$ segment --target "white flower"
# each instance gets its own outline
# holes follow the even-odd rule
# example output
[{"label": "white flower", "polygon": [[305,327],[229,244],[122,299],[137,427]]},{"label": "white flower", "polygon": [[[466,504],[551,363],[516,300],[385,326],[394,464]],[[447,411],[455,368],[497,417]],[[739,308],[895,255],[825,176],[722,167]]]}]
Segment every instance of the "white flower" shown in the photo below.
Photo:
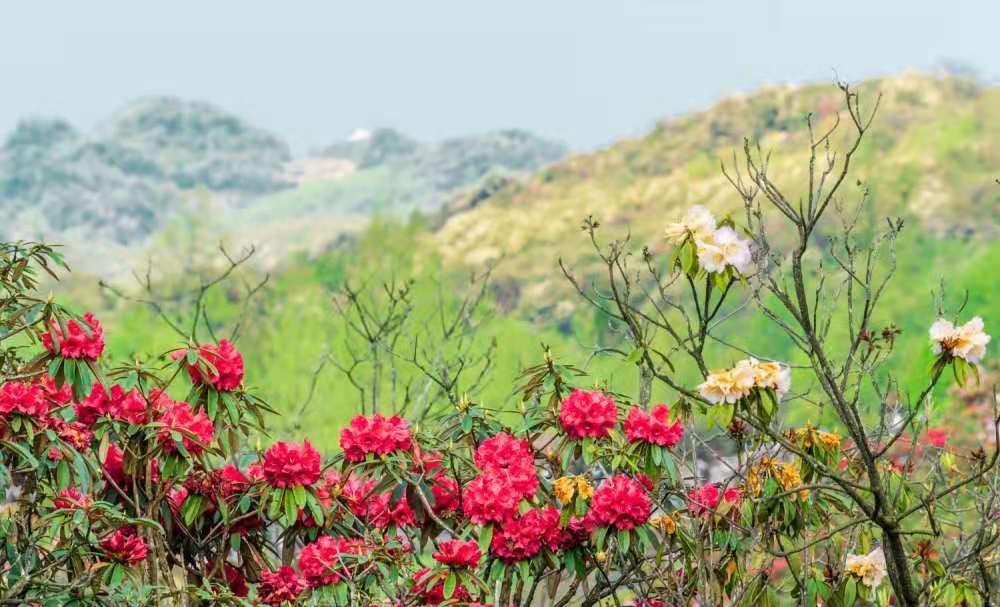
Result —
[{"label": "white flower", "polygon": [[875,549],[867,555],[848,555],[846,561],[845,571],[860,578],[863,584],[871,588],[879,586],[887,574],[885,557],[882,548],[880,547]]},{"label": "white flower", "polygon": [[701,266],[709,273],[723,272],[727,266],[732,266],[740,274],[744,275],[752,260],[748,241],[739,238],[735,230],[727,226],[720,228],[714,232],[711,239],[696,239],[698,259]]},{"label": "white flower", "polygon": [[695,205],[689,209],[680,222],[668,224],[665,230],[665,237],[671,244],[680,245],[689,234],[696,240],[711,237],[716,228],[716,221],[708,209],[700,205]]},{"label": "white flower", "polygon": [[752,374],[749,374],[749,386],[747,382],[747,374],[736,370],[736,369],[711,372],[705,381],[698,386],[700,394],[705,400],[713,404],[726,403],[735,403],[746,396],[753,385]]},{"label": "white flower", "polygon": [[976,316],[963,325],[956,327],[949,320],[939,319],[931,326],[929,333],[934,354],[940,354],[946,352],[954,357],[963,359],[970,363],[978,363],[985,354],[986,346],[992,337],[984,332],[984,323],[980,316]]}]

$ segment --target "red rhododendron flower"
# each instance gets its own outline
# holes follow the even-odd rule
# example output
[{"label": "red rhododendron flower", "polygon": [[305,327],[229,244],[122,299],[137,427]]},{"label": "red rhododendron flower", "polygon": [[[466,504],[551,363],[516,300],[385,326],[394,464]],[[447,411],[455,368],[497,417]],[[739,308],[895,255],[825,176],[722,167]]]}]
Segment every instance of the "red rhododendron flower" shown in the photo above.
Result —
[{"label": "red rhododendron flower", "polygon": [[617,421],[617,408],[613,399],[599,391],[587,391],[576,389],[562,401],[559,415],[561,424],[564,430],[571,439],[581,439],[586,437],[601,438],[607,437]]},{"label": "red rhododendron flower", "polygon": [[265,454],[263,469],[264,478],[268,485],[279,488],[311,485],[319,479],[320,475],[321,458],[319,453],[306,439],[301,445],[279,441],[270,447]]},{"label": "red rhododendron flower", "polygon": [[397,503],[392,503],[392,492],[388,491],[375,495],[374,490],[377,483],[376,479],[365,480],[353,475],[341,487],[341,497],[353,514],[369,525],[378,528],[383,528],[391,524],[400,527],[416,525],[416,515],[407,503],[405,490]]},{"label": "red rhododendron flower", "polygon": [[946,446],[948,437],[948,431],[944,428],[929,428],[926,433],[926,439],[931,445],[937,448],[943,448]]},{"label": "red rhododendron flower", "polygon": [[257,596],[262,604],[277,607],[287,602],[292,602],[306,589],[306,584],[298,574],[289,566],[284,566],[275,571],[262,571],[260,581],[257,587]]},{"label": "red rhododendron flower", "polygon": [[455,539],[441,541],[438,546],[439,550],[432,555],[434,559],[443,564],[451,567],[460,568],[472,568],[476,567],[482,555],[475,540],[464,541]]},{"label": "red rhododendron flower", "polygon": [[249,591],[245,577],[242,571],[233,565],[227,562],[222,563],[221,572],[214,561],[207,568],[207,575],[213,578],[222,580],[235,596],[240,597],[246,597]]},{"label": "red rhododendron flower", "polygon": [[18,413],[32,418],[37,421],[43,421],[47,415],[50,407],[49,403],[42,388],[35,384],[24,382],[8,382],[0,386],[0,417],[4,417],[12,413]]},{"label": "red rhododendron flower", "polygon": [[227,464],[226,466],[213,472],[216,482],[217,491],[221,497],[226,498],[243,491],[251,484],[251,480],[233,464]]},{"label": "red rhododendron flower", "polygon": [[[203,361],[197,361],[195,365],[187,365],[187,369],[193,384],[207,384],[221,391],[228,391],[238,388],[243,380],[244,372],[244,362],[241,352],[228,340],[223,339],[217,344],[203,344],[198,348],[199,356],[214,367],[214,371],[206,366]],[[185,350],[173,352],[174,359],[179,359],[185,356]]]},{"label": "red rhododendron flower", "polygon": [[176,513],[180,512],[183,505],[189,493],[187,489],[183,487],[175,487],[170,489],[167,495],[167,500],[172,510]]},{"label": "red rhododendron flower", "polygon": [[644,524],[649,518],[651,511],[651,503],[646,488],[636,480],[624,475],[617,475],[603,483],[595,491],[591,501],[591,506],[588,516],[595,526],[613,526],[620,530],[629,530],[636,526]]},{"label": "red rhododendron flower", "polygon": [[632,407],[628,414],[624,423],[624,428],[627,439],[631,442],[645,442],[658,445],[662,447],[672,447],[680,441],[685,430],[679,421],[669,422],[670,410],[665,404],[657,404],[649,414],[638,407]]},{"label": "red rhododendron flower", "polygon": [[411,449],[412,441],[412,434],[407,421],[397,416],[386,418],[379,414],[368,417],[364,416],[357,416],[341,431],[340,444],[348,461],[357,462],[362,461],[367,453],[382,455],[398,450],[407,451]]},{"label": "red rhododendron flower", "polygon": [[738,489],[731,487],[727,489],[724,493],[720,491],[718,485],[712,483],[708,483],[696,489],[692,489],[689,493],[689,509],[694,516],[707,515],[718,508],[720,504],[723,500],[737,506],[743,496]]},{"label": "red rhododendron flower", "polygon": [[[105,415],[134,424],[144,424],[149,421],[147,413],[147,403],[146,399],[139,390],[134,388],[127,393],[118,385],[113,385],[108,393],[100,383],[95,383],[89,395],[84,401],[74,404],[73,408],[78,421],[87,425],[91,425],[99,418]],[[150,402],[157,403],[152,397]]]},{"label": "red rhododendron flower", "polygon": [[640,600],[633,603],[633,607],[669,607],[669,605],[662,601],[655,599],[647,599],[643,600]]},{"label": "red rhododendron flower", "polygon": [[60,490],[59,496],[53,500],[55,508],[62,509],[88,509],[92,504],[92,500],[90,496],[82,493],[73,487]]},{"label": "red rhododendron flower", "polygon": [[457,481],[449,476],[445,472],[440,472],[432,478],[430,485],[432,494],[434,498],[433,509],[436,514],[451,512],[456,511],[460,503],[459,496],[459,489]]},{"label": "red rhododendron flower", "polygon": [[101,546],[106,556],[111,559],[128,565],[133,566],[144,560],[149,552],[144,540],[130,529],[120,528],[102,540]]},{"label": "red rhododendron flower", "polygon": [[462,506],[464,515],[476,524],[501,523],[509,520],[517,514],[522,495],[512,485],[509,480],[488,474],[481,474],[468,483],[462,491]]},{"label": "red rhododendron flower", "polygon": [[506,480],[520,497],[527,498],[534,495],[537,489],[538,481],[531,449],[527,440],[517,439],[506,433],[501,433],[484,441],[476,451],[474,458],[476,464],[486,475]]},{"label": "red rhododendron flower", "polygon": [[61,418],[57,417],[53,417],[48,420],[48,427],[57,433],[60,439],[68,443],[79,451],[83,451],[88,448],[93,438],[93,434],[86,425],[79,422],[68,422]]},{"label": "red rhododendron flower", "polygon": [[174,437],[175,433],[181,436],[183,447],[193,455],[200,453],[211,443],[215,427],[204,411],[193,412],[188,403],[180,401],[169,401],[165,403],[163,413],[155,420],[164,425],[159,430],[159,439],[165,452],[174,453],[179,450]]},{"label": "red rhododendron flower", "polygon": [[[506,563],[511,563],[532,558],[540,552],[543,547],[549,543],[550,536],[553,532],[550,512],[554,512],[557,518],[559,513],[554,509],[550,510],[529,510],[522,515],[507,522],[503,525],[495,528],[491,544],[491,552]],[[558,528],[558,519],[556,519],[556,528]]]},{"label": "red rhododendron flower", "polygon": [[[86,313],[82,318],[87,326],[86,330],[74,319],[69,319],[66,323],[67,335],[63,335],[61,325],[53,318],[50,323],[51,331],[42,335],[43,347],[63,358],[76,359],[97,360],[103,351],[105,346],[103,331],[99,321],[90,313]],[[53,337],[58,342],[58,351],[56,351]]]},{"label": "red rhododendron flower", "polygon": [[[439,605],[445,601],[444,592],[445,576],[431,571],[426,568],[421,568],[413,576],[413,590],[424,605]],[[468,601],[470,596],[464,585],[459,582],[455,587],[448,601],[464,603]]]},{"label": "red rhododendron flower", "polygon": [[103,465],[103,470],[106,476],[115,482],[120,488],[125,482],[126,476],[125,476],[123,460],[124,454],[113,442],[109,447]]},{"label": "red rhododendron flower", "polygon": [[35,384],[41,388],[46,398],[52,407],[59,407],[68,403],[73,399],[72,386],[68,383],[64,383],[61,387],[57,387],[54,379],[47,375],[39,376]]},{"label": "red rhododendron flower", "polygon": [[342,579],[350,579],[352,569],[358,561],[358,557],[365,555],[368,551],[368,547],[362,539],[347,539],[340,537],[321,536],[314,542],[303,547],[299,554],[299,568],[307,584],[313,588],[337,583]]}]

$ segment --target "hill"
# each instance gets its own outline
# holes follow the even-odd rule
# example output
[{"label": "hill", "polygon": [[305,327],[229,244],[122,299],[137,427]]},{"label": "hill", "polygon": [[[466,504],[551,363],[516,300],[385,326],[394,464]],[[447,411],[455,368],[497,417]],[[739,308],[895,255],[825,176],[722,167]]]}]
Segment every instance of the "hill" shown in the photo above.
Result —
[{"label": "hill", "polygon": [[[182,224],[191,213],[212,218],[217,238],[236,232],[242,242],[253,241],[271,253],[264,260],[277,265],[293,250],[319,251],[343,233],[360,229],[374,212],[405,215],[414,211],[433,212],[461,191],[489,175],[531,171],[566,156],[565,146],[518,130],[500,131],[423,144],[391,129],[377,129],[330,146],[314,155],[293,160],[284,140],[210,104],[167,97],[149,97],[136,100],[114,114],[91,133],[82,134],[61,118],[26,118],[8,136],[0,150],[0,210],[9,220],[0,225],[0,238],[44,239],[69,244],[71,260],[84,270],[110,275],[123,268],[170,224]],[[87,255],[74,256],[73,249],[87,248]]]},{"label": "hill", "polygon": [[118,112],[92,134],[82,135],[62,119],[23,119],[0,148],[0,210],[14,219],[0,227],[0,238],[58,238],[64,234],[75,235],[90,242],[106,242],[124,245],[141,241],[165,223],[189,190],[204,189],[239,197],[251,196],[288,186],[274,179],[290,155],[285,142],[211,105],[165,97],[139,99]]},{"label": "hill", "polygon": [[[576,155],[537,173],[527,180],[513,180],[486,196],[477,196],[469,209],[458,203],[429,242],[452,266],[472,265],[503,256],[498,275],[519,283],[526,308],[545,306],[566,297],[568,285],[555,275],[555,259],[565,258],[572,266],[587,262],[579,234],[581,219],[591,213],[617,236],[629,231],[637,242],[661,247],[660,230],[690,205],[703,204],[721,214],[736,210],[740,201],[720,170],[720,160],[730,161],[746,136],[760,141],[763,149],[773,151],[770,174],[792,192],[801,192],[807,169],[808,134],[804,118],[811,111],[817,131],[830,124],[843,102],[835,86],[824,85],[770,87],[755,93],[722,100],[711,109],[659,122],[645,137],[621,141],[597,153]],[[968,242],[972,251],[979,251],[998,235],[1000,188],[994,180],[1000,173],[1000,88],[980,86],[966,80],[909,74],[864,82],[859,91],[871,102],[878,91],[884,95],[874,129],[855,160],[856,177],[871,185],[875,216],[900,215],[933,244]]]}]

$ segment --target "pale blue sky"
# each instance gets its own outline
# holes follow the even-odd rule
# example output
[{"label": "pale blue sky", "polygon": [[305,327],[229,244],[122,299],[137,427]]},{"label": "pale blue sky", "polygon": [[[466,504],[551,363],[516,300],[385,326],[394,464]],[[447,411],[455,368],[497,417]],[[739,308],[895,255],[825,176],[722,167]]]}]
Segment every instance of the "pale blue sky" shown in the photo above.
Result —
[{"label": "pale blue sky", "polygon": [[704,107],[717,97],[771,83],[832,80],[895,72],[910,67],[931,68],[948,59],[972,66],[991,79],[1000,74],[1000,3],[994,1],[782,0],[618,0],[376,1],[337,2],[178,0],[157,3],[132,1],[55,2],[37,1],[0,4],[0,132],[6,133],[23,115],[60,115],[86,130],[130,99],[145,94],[169,94],[211,101],[287,138],[298,152],[345,137],[355,127],[390,125],[427,140],[502,127],[524,127],[585,149],[646,130],[657,118]]}]

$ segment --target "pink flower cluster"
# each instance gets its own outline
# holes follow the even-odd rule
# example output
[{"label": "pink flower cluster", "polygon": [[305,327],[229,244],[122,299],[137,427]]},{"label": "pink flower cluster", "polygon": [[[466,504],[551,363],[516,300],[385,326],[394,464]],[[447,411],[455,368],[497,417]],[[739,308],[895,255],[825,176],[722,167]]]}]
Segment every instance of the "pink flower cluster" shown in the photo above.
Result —
[{"label": "pink flower cluster", "polygon": [[101,541],[101,547],[108,558],[130,566],[134,566],[143,561],[148,553],[148,547],[144,540],[131,529],[125,528],[119,528]]},{"label": "pink flower cluster", "polygon": [[601,527],[614,527],[620,530],[629,530],[646,522],[651,514],[651,503],[647,488],[637,480],[624,475],[617,475],[603,482],[594,492],[587,518],[588,524]]},{"label": "pink flower cluster", "polygon": [[564,430],[570,438],[576,440],[589,437],[594,438],[606,438],[617,421],[617,407],[613,398],[598,391],[587,391],[576,389],[562,401],[559,416],[560,422]]},{"label": "pink flower cluster", "polygon": [[[239,387],[244,377],[244,362],[241,352],[228,340],[223,339],[216,344],[204,344],[198,347],[198,352],[203,361],[198,361],[192,365],[186,365],[192,383],[209,385],[220,391],[230,391]],[[176,360],[185,356],[185,350],[174,352],[173,356]],[[210,363],[214,370],[206,366],[204,362]]]},{"label": "pink flower cluster", "polygon": [[95,361],[99,358],[105,348],[104,334],[100,322],[90,313],[86,313],[83,317],[86,328],[73,318],[65,322],[67,332],[64,336],[62,328],[56,318],[50,321],[51,330],[42,335],[42,343],[45,348],[63,358],[70,359],[80,359]]},{"label": "pink flower cluster", "polygon": [[3,384],[0,388],[0,420],[12,413],[19,413],[40,422],[48,415],[50,405],[42,389],[36,384],[15,381]]},{"label": "pink flower cluster", "polygon": [[520,501],[535,494],[538,483],[532,451],[527,441],[516,439],[506,433],[501,433],[482,443],[475,453],[475,462],[482,472],[466,485],[462,492],[464,515],[477,524],[498,523],[508,521],[517,514]]},{"label": "pink flower cluster", "polygon": [[262,604],[277,607],[287,602],[293,602],[305,590],[306,585],[302,578],[290,566],[284,566],[274,571],[265,571],[261,573],[260,581],[257,587],[257,596]]},{"label": "pink flower cluster", "polygon": [[268,485],[278,488],[313,485],[320,477],[321,471],[321,457],[318,451],[306,440],[300,445],[279,440],[266,451],[262,469],[264,479]]},{"label": "pink flower cluster", "polygon": [[[149,421],[147,411],[147,402],[139,390],[134,388],[126,392],[117,384],[112,386],[109,391],[99,383],[94,383],[90,393],[82,402],[74,404],[73,408],[78,422],[91,426],[100,417],[105,416],[135,424],[144,424]],[[150,395],[150,399],[154,404],[161,395],[155,391]]]},{"label": "pink flower cluster", "polygon": [[693,516],[708,516],[718,509],[720,504],[724,501],[737,507],[742,499],[742,495],[738,488],[730,487],[723,492],[716,483],[708,483],[689,491],[689,510]]},{"label": "pink flower cluster", "polygon": [[438,551],[432,555],[435,560],[445,565],[456,568],[472,568],[476,567],[482,555],[475,540],[464,541],[455,539],[441,541],[438,546]]},{"label": "pink flower cluster", "polygon": [[176,452],[178,448],[173,435],[178,434],[185,449],[192,455],[201,453],[212,442],[214,431],[214,425],[203,410],[195,413],[187,402],[166,400],[162,405],[163,411],[156,421],[164,425],[159,429],[159,438],[165,452],[170,453]]},{"label": "pink flower cluster", "polygon": [[410,450],[412,445],[412,434],[407,421],[397,416],[387,418],[377,413],[372,416],[358,416],[351,420],[350,424],[341,431],[340,442],[342,448],[348,461],[361,462],[367,454],[384,455],[398,450],[403,451]]},{"label": "pink flower cluster", "polygon": [[341,537],[321,536],[314,542],[303,547],[299,554],[298,566],[306,583],[309,587],[315,588],[331,584],[335,584],[342,580],[351,578],[351,573],[360,558],[369,552],[369,548],[363,540],[357,539],[348,539]]},{"label": "pink flower cluster", "polygon": [[670,422],[670,410],[665,404],[657,404],[649,414],[637,406],[630,409],[623,426],[627,439],[631,442],[644,442],[665,447],[672,447],[680,441],[684,433],[684,429],[679,420]]}]

